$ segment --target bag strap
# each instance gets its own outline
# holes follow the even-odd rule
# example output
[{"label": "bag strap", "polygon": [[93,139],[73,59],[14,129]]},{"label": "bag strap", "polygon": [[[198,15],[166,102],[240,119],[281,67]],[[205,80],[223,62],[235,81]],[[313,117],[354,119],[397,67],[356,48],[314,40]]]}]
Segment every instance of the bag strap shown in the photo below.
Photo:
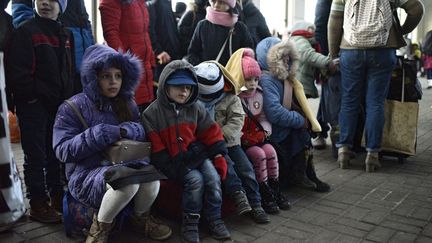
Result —
[{"label": "bag strap", "polygon": [[287,79],[285,80],[284,81],[284,87],[283,102],[283,106],[288,109],[291,109],[293,96],[293,86],[289,80]]},{"label": "bag strap", "polygon": [[215,60],[218,62],[219,62],[220,56],[221,58],[223,52],[224,52],[225,47],[229,39],[230,57],[232,54],[232,36],[234,29],[234,27],[233,27],[231,28],[230,29],[228,35],[223,44]]},{"label": "bag strap", "polygon": [[89,128],[88,124],[87,124],[82,115],[76,106],[73,102],[69,100],[65,100],[66,103],[72,108],[74,112],[77,116],[82,124],[85,128],[85,129]]},{"label": "bag strap", "polygon": [[[406,77],[404,65],[405,64],[402,64],[402,84],[401,98],[401,102],[404,102],[405,88],[405,75]],[[403,61],[402,59],[402,63],[403,63]]]},{"label": "bag strap", "polygon": [[256,125],[261,131],[265,131],[261,124],[259,122],[249,109],[244,102],[241,102],[244,110],[248,116]]}]

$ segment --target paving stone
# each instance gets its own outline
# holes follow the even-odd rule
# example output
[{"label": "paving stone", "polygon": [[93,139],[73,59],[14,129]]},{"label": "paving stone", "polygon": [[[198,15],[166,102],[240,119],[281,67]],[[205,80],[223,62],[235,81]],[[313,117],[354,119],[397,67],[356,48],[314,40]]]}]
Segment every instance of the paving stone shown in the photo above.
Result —
[{"label": "paving stone", "polygon": [[305,240],[311,237],[311,236],[310,232],[308,232],[301,230],[284,226],[280,226],[273,230],[272,232],[287,236],[288,237],[301,240]]},{"label": "paving stone", "polygon": [[416,236],[417,235],[409,233],[403,232],[396,232],[393,236],[389,241],[389,243],[404,243],[415,242]]},{"label": "paving stone", "polygon": [[51,234],[58,232],[62,232],[63,234],[64,230],[63,225],[47,225],[44,227],[42,227],[28,231],[22,233],[21,236],[25,237],[27,239],[32,239]]},{"label": "paving stone", "polygon": [[331,243],[336,242],[337,237],[341,234],[340,233],[332,231],[326,230],[327,229],[323,229],[319,231],[319,233],[314,234],[312,238],[309,239],[309,242],[314,242],[327,243]]},{"label": "paving stone", "polygon": [[391,229],[378,226],[379,227],[374,228],[366,237],[366,239],[373,241],[380,242],[387,242],[393,235],[396,231],[396,230]]},{"label": "paving stone", "polygon": [[365,223],[347,218],[340,218],[335,222],[342,225],[350,226],[350,227],[365,231],[370,231],[376,226],[366,223]]},{"label": "paving stone", "polygon": [[428,220],[430,220],[432,216],[432,209],[425,208],[421,207],[416,207],[418,208],[414,208],[410,216],[417,219]]},{"label": "paving stone", "polygon": [[0,242],[15,243],[22,242],[26,241],[24,240],[26,239],[17,234],[12,231],[7,231],[5,232],[1,232],[0,235]]},{"label": "paving stone", "polygon": [[362,222],[366,222],[367,223],[376,225],[380,224],[383,219],[388,215],[389,211],[371,210],[366,216],[361,219]]},{"label": "paving stone", "polygon": [[326,213],[337,215],[341,215],[345,212],[343,211],[345,210],[332,207],[325,206],[318,204],[317,204],[313,206],[313,208],[314,210],[319,211]]},{"label": "paving stone", "polygon": [[430,223],[426,225],[423,230],[422,233],[423,234],[427,236],[432,238],[432,223],[428,222]]},{"label": "paving stone", "polygon": [[244,242],[246,243],[251,242],[257,238],[247,235],[235,230],[230,230],[231,235],[231,239],[235,242]]},{"label": "paving stone", "polygon": [[413,219],[415,218],[409,218],[402,216],[392,214],[388,216],[387,215],[386,220],[389,220],[402,223],[411,225],[423,228],[427,223],[427,221],[423,220]]},{"label": "paving stone", "polygon": [[318,205],[321,205],[335,208],[344,210],[351,206],[350,204],[343,203],[327,200],[323,199],[325,200],[320,200],[318,203]]},{"label": "paving stone", "polygon": [[289,220],[285,222],[282,224],[286,227],[296,229],[303,231],[309,232],[311,234],[315,234],[316,232],[320,232],[323,228],[319,226],[317,226],[310,224],[305,223],[295,220]]},{"label": "paving stone", "polygon": [[373,190],[363,198],[370,198],[378,200],[383,200],[389,195],[393,192],[392,191],[379,189],[378,188]]},{"label": "paving stone", "polygon": [[428,243],[432,242],[432,238],[421,235],[419,236],[417,236],[417,238],[415,240],[416,243]]},{"label": "paving stone", "polygon": [[325,198],[328,200],[330,200],[343,203],[350,204],[354,204],[356,203],[363,198],[363,193],[362,195],[352,193],[347,190],[348,191],[341,191],[335,192]]},{"label": "paving stone", "polygon": [[386,201],[395,202],[399,202],[403,201],[407,196],[408,198],[409,192],[394,191],[390,191],[392,192],[383,199]]},{"label": "paving stone", "polygon": [[261,243],[278,242],[305,242],[303,241],[299,241],[285,235],[281,235],[276,233],[268,232],[270,233],[267,233],[263,236],[255,240],[254,243]]},{"label": "paving stone", "polygon": [[343,216],[349,218],[357,220],[359,220],[364,217],[371,211],[370,209],[366,209],[358,207],[354,207],[345,212]]},{"label": "paving stone", "polygon": [[368,232],[344,225],[336,224],[337,223],[332,223],[324,227],[329,230],[338,232],[340,233],[349,235],[354,236],[359,238],[363,238]]},{"label": "paving stone", "polygon": [[355,237],[348,235],[341,234],[336,238],[336,242],[341,243],[351,243],[360,242],[363,240],[360,238]]},{"label": "paving stone", "polygon": [[388,220],[384,220],[380,225],[384,227],[392,228],[393,229],[400,231],[416,234],[420,233],[422,229],[421,227],[414,226],[398,222]]}]

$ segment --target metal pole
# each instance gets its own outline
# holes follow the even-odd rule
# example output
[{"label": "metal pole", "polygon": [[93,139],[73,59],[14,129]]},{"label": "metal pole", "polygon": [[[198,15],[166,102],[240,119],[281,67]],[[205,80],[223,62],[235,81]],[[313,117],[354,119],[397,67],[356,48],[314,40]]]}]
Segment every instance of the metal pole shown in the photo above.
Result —
[{"label": "metal pole", "polygon": [[95,41],[95,43],[98,43],[97,37],[98,39],[97,30],[97,16],[98,12],[97,3],[98,0],[92,0],[91,5],[91,12],[92,26],[92,30]]}]

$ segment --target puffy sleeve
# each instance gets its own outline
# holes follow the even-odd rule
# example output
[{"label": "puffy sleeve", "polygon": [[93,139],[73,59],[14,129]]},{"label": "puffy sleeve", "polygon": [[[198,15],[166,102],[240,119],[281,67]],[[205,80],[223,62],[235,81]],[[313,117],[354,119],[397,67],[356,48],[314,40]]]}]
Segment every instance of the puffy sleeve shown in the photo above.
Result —
[{"label": "puffy sleeve", "polygon": [[109,46],[116,50],[122,49],[120,50],[126,51],[126,49],[122,42],[120,38],[120,26],[122,14],[122,10],[121,1],[117,0],[101,0],[99,8],[100,12],[104,38]]},{"label": "puffy sleeve", "polygon": [[[71,107],[67,103],[63,103],[59,108],[57,113],[53,130],[53,147],[56,155],[59,160],[66,163],[76,163],[85,158],[99,152],[120,139],[120,129],[118,125],[100,124],[85,129],[83,125]],[[76,106],[80,109],[80,106]]]}]

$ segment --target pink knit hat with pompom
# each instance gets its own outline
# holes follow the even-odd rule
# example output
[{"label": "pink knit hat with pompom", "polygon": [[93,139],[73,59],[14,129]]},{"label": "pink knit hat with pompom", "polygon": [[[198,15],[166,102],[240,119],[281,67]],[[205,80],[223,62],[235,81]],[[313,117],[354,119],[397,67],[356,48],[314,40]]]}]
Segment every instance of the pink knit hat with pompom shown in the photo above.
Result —
[{"label": "pink knit hat with pompom", "polygon": [[257,62],[254,58],[254,52],[253,50],[249,48],[245,48],[242,59],[241,64],[242,62],[242,67],[244,79],[249,79],[254,77],[258,77],[259,78],[261,74],[261,71],[258,63]]}]

